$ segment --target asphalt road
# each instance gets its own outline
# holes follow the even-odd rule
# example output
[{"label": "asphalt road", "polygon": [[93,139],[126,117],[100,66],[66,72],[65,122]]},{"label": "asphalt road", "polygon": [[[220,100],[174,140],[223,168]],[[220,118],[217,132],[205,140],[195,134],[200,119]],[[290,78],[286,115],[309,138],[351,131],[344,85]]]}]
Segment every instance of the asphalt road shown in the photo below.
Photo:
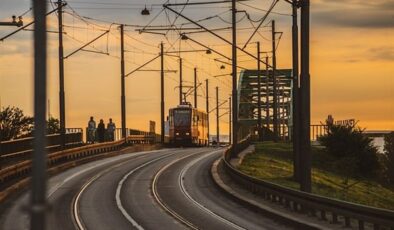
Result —
[{"label": "asphalt road", "polygon": [[[245,229],[285,229],[283,225],[250,210],[238,204],[226,196],[215,186],[209,173],[212,163],[223,153],[224,149],[204,148],[188,148],[184,149],[171,149],[127,154],[93,162],[68,170],[51,178],[48,185],[48,199],[50,207],[47,218],[47,229],[92,229],[96,230],[119,229]],[[29,201],[29,194],[26,192],[18,197],[0,216],[0,229],[29,229],[29,222],[28,213],[24,211]]]}]

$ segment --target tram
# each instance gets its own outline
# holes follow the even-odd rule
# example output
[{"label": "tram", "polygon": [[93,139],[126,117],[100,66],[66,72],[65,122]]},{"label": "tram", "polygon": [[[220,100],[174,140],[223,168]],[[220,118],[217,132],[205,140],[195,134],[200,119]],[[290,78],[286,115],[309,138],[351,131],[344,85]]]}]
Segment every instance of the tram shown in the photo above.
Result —
[{"label": "tram", "polygon": [[168,123],[169,127],[169,140],[170,144],[177,146],[208,146],[208,117],[207,113],[192,107],[190,103],[186,103],[179,105],[175,108],[171,108],[169,111]]}]

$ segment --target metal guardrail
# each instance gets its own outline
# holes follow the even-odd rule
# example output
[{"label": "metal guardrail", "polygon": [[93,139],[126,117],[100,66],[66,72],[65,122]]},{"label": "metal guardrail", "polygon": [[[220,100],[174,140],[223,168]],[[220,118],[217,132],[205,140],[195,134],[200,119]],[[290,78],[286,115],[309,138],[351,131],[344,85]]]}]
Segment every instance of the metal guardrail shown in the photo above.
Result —
[{"label": "metal guardrail", "polygon": [[[301,211],[315,216],[319,213],[321,220],[327,220],[329,215],[331,223],[340,223],[343,221],[346,227],[357,226],[360,230],[364,229],[366,224],[368,223],[372,225],[374,229],[394,229],[394,211],[366,206],[338,200],[303,192],[278,185],[249,176],[241,172],[232,166],[229,161],[234,155],[232,148],[226,150],[223,160],[223,165],[225,170],[232,179],[250,191],[261,196],[266,199],[284,206],[294,211]],[[249,141],[248,140],[244,140],[237,149],[237,153],[246,148]]]},{"label": "metal guardrail", "polygon": [[[107,142],[95,144],[87,145],[81,147],[73,148],[61,151],[49,153],[48,155],[47,162],[48,169],[61,165],[65,163],[69,163],[74,161],[88,157],[97,155],[101,153],[113,151],[118,150],[125,144],[155,144],[157,137],[155,136],[135,135],[131,135],[124,139],[112,142]],[[31,169],[32,161],[29,159],[25,159],[16,163],[5,165],[5,167],[0,168],[0,184],[4,184],[10,181],[14,180],[18,178],[22,178],[30,173]],[[17,155],[18,158],[22,157],[22,155]],[[75,134],[83,135],[79,133]]]},{"label": "metal guardrail", "polygon": [[[121,141],[103,143],[90,145],[66,150],[52,153],[48,154],[47,163],[48,169],[67,163],[72,162],[78,159],[82,159],[87,157],[96,155],[101,153],[119,150],[125,142],[124,140],[119,140]],[[0,169],[0,184],[5,184],[13,180],[27,176],[31,172],[32,160],[26,160]]]},{"label": "metal guardrail", "polygon": [[[8,141],[1,142],[1,153],[0,153],[3,157],[5,155],[19,153],[19,152],[32,151],[34,137],[29,137],[25,138]],[[82,144],[82,133],[80,132],[72,132],[66,134],[66,145]],[[47,135],[47,144],[49,148],[58,147],[60,146],[61,140],[60,134],[50,134],[52,135]]]}]

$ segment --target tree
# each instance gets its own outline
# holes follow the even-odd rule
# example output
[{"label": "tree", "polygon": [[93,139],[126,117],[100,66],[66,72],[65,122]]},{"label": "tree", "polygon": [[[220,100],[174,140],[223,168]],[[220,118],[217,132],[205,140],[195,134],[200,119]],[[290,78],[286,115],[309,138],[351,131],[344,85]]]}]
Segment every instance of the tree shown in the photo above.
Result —
[{"label": "tree", "polygon": [[388,184],[394,185],[394,132],[390,132],[390,133],[385,135],[384,140],[385,141],[384,146],[383,165],[383,170],[385,175],[385,179]]},{"label": "tree", "polygon": [[0,132],[1,141],[5,141],[19,138],[24,137],[31,135],[32,129],[33,131],[34,119],[31,117],[24,115],[22,110],[16,107],[12,107],[8,106],[0,112],[0,125],[1,127]]},{"label": "tree", "polygon": [[356,126],[356,124],[352,125],[342,125],[328,124],[328,131],[327,135],[323,136],[319,139],[322,145],[326,147],[326,151],[337,158],[338,167],[342,172],[348,176],[357,177],[361,176],[366,177],[374,176],[379,168],[378,153],[377,149],[373,144],[371,139],[363,134],[363,130]]},{"label": "tree", "polygon": [[60,121],[58,119],[51,117],[50,117],[47,122],[47,134],[51,134],[60,133]]}]

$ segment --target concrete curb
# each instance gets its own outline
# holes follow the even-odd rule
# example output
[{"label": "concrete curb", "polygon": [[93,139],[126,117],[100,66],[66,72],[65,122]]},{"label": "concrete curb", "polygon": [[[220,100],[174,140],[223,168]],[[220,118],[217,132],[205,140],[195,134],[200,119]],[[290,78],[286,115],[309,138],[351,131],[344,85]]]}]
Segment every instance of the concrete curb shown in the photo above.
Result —
[{"label": "concrete curb", "polygon": [[275,208],[265,205],[247,197],[248,196],[243,195],[235,190],[225,183],[223,179],[221,179],[227,175],[222,175],[223,173],[222,159],[220,158],[214,162],[211,168],[211,175],[214,181],[218,188],[235,201],[240,203],[255,211],[283,222],[295,227],[298,229],[333,229],[331,228],[317,224],[308,222],[308,221],[298,218],[293,215],[283,212],[279,211]]}]

